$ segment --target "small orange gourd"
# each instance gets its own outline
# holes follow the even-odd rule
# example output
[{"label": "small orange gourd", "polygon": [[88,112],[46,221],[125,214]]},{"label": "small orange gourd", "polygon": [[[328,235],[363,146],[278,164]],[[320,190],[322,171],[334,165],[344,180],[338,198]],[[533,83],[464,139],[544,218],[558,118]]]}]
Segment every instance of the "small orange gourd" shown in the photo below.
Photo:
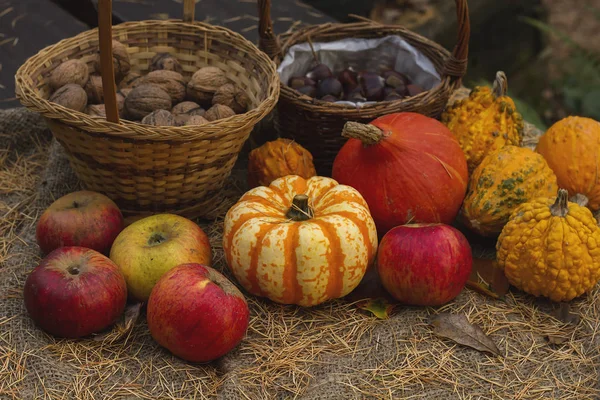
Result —
[{"label": "small orange gourd", "polygon": [[250,152],[249,156],[248,173],[248,183],[251,188],[258,186],[267,186],[275,179],[289,175],[296,175],[307,179],[316,175],[312,154],[306,149],[296,142],[289,139],[281,138],[268,142]]},{"label": "small orange gourd", "polygon": [[539,140],[536,151],[542,155],[556,175],[559,187],[566,189],[571,196],[571,200],[575,201],[581,205],[586,205],[593,211],[600,210],[600,122],[585,117],[569,116],[553,124]]}]

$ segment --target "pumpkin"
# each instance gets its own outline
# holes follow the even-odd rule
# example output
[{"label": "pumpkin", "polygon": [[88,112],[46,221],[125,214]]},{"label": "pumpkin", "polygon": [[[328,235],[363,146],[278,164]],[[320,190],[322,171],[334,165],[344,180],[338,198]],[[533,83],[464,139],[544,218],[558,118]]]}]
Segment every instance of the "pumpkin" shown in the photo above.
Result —
[{"label": "pumpkin", "polygon": [[296,142],[289,139],[280,138],[273,141],[267,142],[249,153],[248,174],[248,182],[250,187],[263,186],[267,186],[275,179],[289,175],[297,175],[305,178],[309,178],[316,175],[312,154],[306,149]]},{"label": "pumpkin", "polygon": [[556,176],[541,155],[528,148],[507,145],[488,155],[474,171],[469,182],[469,187],[460,214],[460,219],[463,223],[474,231],[484,236],[497,236],[508,221],[512,212],[521,204],[539,197],[554,197],[558,190]]},{"label": "pumpkin", "polygon": [[366,200],[381,237],[393,227],[409,223],[451,223],[458,213],[466,192],[468,179],[466,159],[455,137],[441,122],[418,113],[404,112],[391,114],[377,118],[368,124],[349,122],[345,124],[342,135],[349,138],[337,154],[333,164],[332,177],[342,184],[356,188]]},{"label": "pumpkin", "polygon": [[554,123],[539,139],[536,149],[546,160],[556,175],[559,187],[566,189],[573,196],[571,201],[576,201],[581,205],[587,205],[591,210],[596,211],[600,209],[600,122],[585,117],[571,116]]},{"label": "pumpkin", "polygon": [[466,156],[470,174],[477,167],[488,154],[506,145],[521,146],[524,126],[522,115],[517,110],[514,102],[507,94],[507,78],[503,71],[498,71],[492,88],[481,86],[474,87],[468,98],[456,102],[451,105],[442,113],[441,120],[456,136]]},{"label": "pumpkin", "polygon": [[260,186],[247,191],[225,216],[223,246],[227,264],[238,282],[251,294],[268,298],[277,303],[305,306],[314,306],[331,299],[343,297],[357,287],[375,257],[378,241],[374,222],[369,213],[368,205],[358,191],[327,177],[315,176],[307,180],[299,176],[291,175],[274,180],[268,187]]},{"label": "pumpkin", "polygon": [[597,283],[600,278],[600,230],[590,210],[568,200],[568,191],[559,188],[557,197],[535,199],[518,207],[514,212],[498,238],[497,247],[497,261],[511,284],[520,289],[535,296],[543,296],[557,302],[569,301],[591,290]]}]

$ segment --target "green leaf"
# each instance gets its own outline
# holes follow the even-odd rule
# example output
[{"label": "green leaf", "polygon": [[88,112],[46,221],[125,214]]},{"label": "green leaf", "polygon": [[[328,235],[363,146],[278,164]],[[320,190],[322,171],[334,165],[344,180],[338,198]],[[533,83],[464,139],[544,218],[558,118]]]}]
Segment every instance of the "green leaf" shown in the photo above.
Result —
[{"label": "green leaf", "polygon": [[378,318],[381,319],[388,319],[395,305],[389,303],[388,301],[382,298],[377,298],[366,300],[361,302],[357,305],[359,309],[365,310],[370,312]]}]

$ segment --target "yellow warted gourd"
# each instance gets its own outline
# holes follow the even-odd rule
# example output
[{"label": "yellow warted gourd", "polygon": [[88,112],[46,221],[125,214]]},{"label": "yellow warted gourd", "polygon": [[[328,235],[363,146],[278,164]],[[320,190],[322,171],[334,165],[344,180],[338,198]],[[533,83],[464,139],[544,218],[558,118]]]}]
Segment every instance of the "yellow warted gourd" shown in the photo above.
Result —
[{"label": "yellow warted gourd", "polygon": [[471,177],[468,190],[460,212],[460,218],[463,223],[474,231],[484,236],[495,236],[499,234],[513,212],[519,205],[539,197],[554,197],[558,189],[556,176],[541,155],[527,148],[507,145],[485,157],[481,164],[475,169]]},{"label": "yellow warted gourd", "polygon": [[343,297],[357,287],[375,257],[378,243],[376,229],[367,204],[358,191],[327,177],[316,176],[307,180],[294,174],[274,180],[268,187],[260,186],[247,191],[225,216],[223,246],[227,263],[239,283],[251,294],[266,297],[277,303],[313,306],[331,299]]},{"label": "yellow warted gourd", "polygon": [[515,210],[498,239],[497,246],[497,259],[499,267],[503,269],[510,283],[520,289],[535,296],[543,296],[557,302],[569,301],[591,290],[597,283],[600,278],[600,230],[590,210],[568,200],[568,191],[560,189],[556,198],[540,198],[524,204]]},{"label": "yellow warted gourd", "polygon": [[498,71],[492,89],[484,86],[475,86],[467,99],[458,101],[448,107],[442,115],[441,120],[456,136],[467,159],[469,174],[475,169],[488,154],[506,145],[521,146],[524,126],[522,115],[516,109],[515,103],[507,94],[507,78],[503,71]]}]

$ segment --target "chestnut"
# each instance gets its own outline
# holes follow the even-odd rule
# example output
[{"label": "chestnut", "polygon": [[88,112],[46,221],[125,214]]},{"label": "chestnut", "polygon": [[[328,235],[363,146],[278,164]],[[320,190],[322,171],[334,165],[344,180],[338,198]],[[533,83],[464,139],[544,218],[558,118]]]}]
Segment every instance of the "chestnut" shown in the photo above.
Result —
[{"label": "chestnut", "polygon": [[294,89],[297,89],[304,86],[316,86],[316,82],[308,78],[301,76],[295,76],[290,78],[288,85]]},{"label": "chestnut", "polygon": [[329,77],[321,81],[317,85],[317,93],[318,97],[323,97],[327,95],[332,95],[338,98],[342,94],[343,88],[341,83],[338,79],[333,77]]},{"label": "chestnut", "polygon": [[364,102],[367,100],[364,96],[362,92],[362,90],[360,86],[358,86],[352,90],[348,92],[345,92],[345,100],[355,102]]},{"label": "chestnut", "polygon": [[322,63],[319,63],[309,71],[305,76],[305,77],[317,82],[333,76],[332,72],[328,66]]},{"label": "chestnut", "polygon": [[410,84],[406,86],[408,93],[409,96],[414,96],[425,91],[425,89],[418,85],[414,84]]},{"label": "chestnut", "polygon": [[348,67],[341,72],[338,76],[339,81],[342,83],[345,92],[348,92],[358,86],[357,74],[352,67]]},{"label": "chestnut", "polygon": [[393,86],[387,83],[390,78],[391,82],[395,82],[402,81],[405,86],[411,83],[409,78],[404,74],[396,71],[394,70],[386,70],[381,74],[384,79],[386,80],[386,84],[390,85],[388,86]]},{"label": "chestnut", "polygon": [[385,82],[384,78],[377,74],[373,72],[367,71],[361,71],[358,75],[358,81],[362,89],[363,93],[367,100],[372,101],[379,101],[383,99],[383,91]]},{"label": "chestnut", "polygon": [[305,95],[307,95],[311,97],[315,97],[317,93],[317,90],[315,86],[310,86],[306,85],[308,86],[303,86],[295,90]]},{"label": "chestnut", "polygon": [[390,101],[399,100],[405,97],[403,96],[394,90],[392,88],[392,90],[387,92],[384,97],[384,101]]},{"label": "chestnut", "polygon": [[340,100],[335,96],[331,95],[327,95],[323,97],[320,100],[328,102],[335,102]]}]

